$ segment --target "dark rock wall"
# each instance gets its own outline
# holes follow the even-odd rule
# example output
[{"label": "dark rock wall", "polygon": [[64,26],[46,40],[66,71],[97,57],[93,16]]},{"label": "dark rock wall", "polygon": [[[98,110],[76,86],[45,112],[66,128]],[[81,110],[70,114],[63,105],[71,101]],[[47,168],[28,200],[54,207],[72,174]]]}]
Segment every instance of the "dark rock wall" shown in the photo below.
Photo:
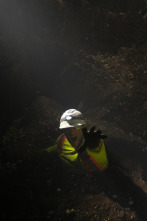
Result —
[{"label": "dark rock wall", "polygon": [[[145,87],[146,65],[146,39],[147,33],[145,13],[146,6],[145,1],[106,1],[44,1],[18,1],[2,0],[0,4],[0,26],[1,30],[0,37],[0,95],[1,107],[0,111],[1,133],[2,137],[13,120],[21,116],[31,103],[35,99],[39,96],[44,96],[55,99],[59,103],[65,108],[76,107],[81,104],[84,109],[94,107],[99,109],[111,100],[114,104],[111,108],[115,114],[120,114],[123,119],[125,112],[131,111],[132,102],[139,112],[139,107],[143,107],[143,115],[145,115],[146,107],[145,101],[146,93]],[[109,112],[111,107],[108,107],[107,118],[115,120]],[[136,107],[135,99],[139,99],[140,105]],[[119,107],[126,102],[130,103],[124,108]],[[125,94],[120,92],[127,88]],[[116,90],[118,94],[117,99],[115,99]],[[132,128],[133,119],[129,123]],[[142,135],[146,137],[146,132]],[[120,109],[124,110],[122,113]],[[134,96],[136,92],[136,98]]]},{"label": "dark rock wall", "polygon": [[[0,0],[0,136],[0,143],[2,147],[0,151],[0,220],[76,220],[146,220],[147,166],[146,162],[147,146],[146,148],[147,134],[146,126],[147,120],[147,76],[147,24],[146,1],[140,0],[38,0]],[[60,115],[68,108],[77,108],[82,111],[88,123],[88,127],[95,125],[109,136],[105,142],[109,159],[113,160],[113,170],[108,179],[100,179],[87,174],[71,172],[65,173],[58,159],[47,154],[44,149],[55,143],[60,131],[58,130]]]}]

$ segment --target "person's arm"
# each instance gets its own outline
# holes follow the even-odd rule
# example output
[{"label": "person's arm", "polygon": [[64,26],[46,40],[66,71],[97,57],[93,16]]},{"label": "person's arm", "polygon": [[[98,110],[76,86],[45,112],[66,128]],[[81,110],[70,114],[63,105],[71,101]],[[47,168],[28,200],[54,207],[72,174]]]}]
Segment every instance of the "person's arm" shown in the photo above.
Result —
[{"label": "person's arm", "polygon": [[95,149],[99,148],[101,138],[102,139],[106,139],[107,137],[107,135],[102,134],[102,131],[100,130],[95,130],[95,126],[93,127],[88,131],[86,127],[82,129],[85,140],[85,146],[91,149]]},{"label": "person's arm", "polygon": [[50,154],[54,154],[57,153],[57,145],[55,143],[55,145],[45,148],[45,151]]}]

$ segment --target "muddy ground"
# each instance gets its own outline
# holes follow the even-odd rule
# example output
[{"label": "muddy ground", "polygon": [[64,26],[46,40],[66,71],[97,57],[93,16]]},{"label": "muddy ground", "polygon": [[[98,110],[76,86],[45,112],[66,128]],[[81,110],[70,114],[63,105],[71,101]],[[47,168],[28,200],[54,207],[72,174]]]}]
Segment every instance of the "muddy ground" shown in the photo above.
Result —
[{"label": "muddy ground", "polygon": [[[92,175],[64,167],[58,158],[56,154],[51,156],[46,152],[44,147],[48,147],[48,143],[53,144],[60,131],[51,128],[52,123],[55,129],[58,124],[58,117],[60,113],[60,107],[54,101],[44,97],[39,97],[31,106],[27,111],[25,116],[15,121],[5,136],[5,148],[1,148],[1,219],[4,220],[85,220],[146,220],[147,187],[146,182],[146,158],[145,151],[141,154],[143,150],[138,150],[140,142],[136,145],[137,140],[129,139],[129,135],[126,139],[117,128],[113,129],[113,137],[111,134],[106,143],[110,165],[108,171],[103,174]],[[89,125],[93,122],[89,121]],[[31,119],[28,118],[31,114]]]},{"label": "muddy ground", "polygon": [[[105,6],[102,2],[90,1],[35,1],[31,0],[29,4],[24,1],[15,0],[12,4],[9,0],[0,2],[1,18],[1,34],[0,67],[1,73],[0,77],[1,107],[0,129],[1,133],[0,164],[0,220],[4,221],[23,220],[48,221],[46,220],[101,221],[105,220],[118,221],[130,220],[139,221],[147,221],[147,127],[147,42],[146,5],[145,1],[136,1],[135,5],[132,1],[115,2],[105,1]],[[110,164],[110,168],[103,174],[91,175],[80,171],[70,170],[64,167],[56,155],[50,156],[44,149],[54,144],[60,133],[58,129],[60,116],[68,108],[76,108],[82,111],[87,121],[87,128],[95,125],[109,136],[105,142]]]}]

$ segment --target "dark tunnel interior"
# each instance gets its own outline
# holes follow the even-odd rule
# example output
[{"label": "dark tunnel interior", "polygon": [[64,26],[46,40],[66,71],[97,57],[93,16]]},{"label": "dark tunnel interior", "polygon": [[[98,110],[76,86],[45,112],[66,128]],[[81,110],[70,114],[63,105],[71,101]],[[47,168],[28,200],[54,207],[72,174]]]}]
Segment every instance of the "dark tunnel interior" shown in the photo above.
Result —
[{"label": "dark tunnel interior", "polygon": [[[24,0],[0,0],[0,129],[0,217],[1,221],[14,220],[56,220],[71,220],[75,221],[88,220],[124,220],[145,221],[147,217],[146,209],[147,201],[147,128],[147,36],[147,1],[142,0]],[[108,147],[108,154],[114,160],[111,173],[108,177],[103,176],[99,178],[79,172],[70,172],[64,173],[62,166],[56,159],[51,158],[42,150],[48,147],[54,145],[60,132],[58,128],[60,116],[65,110],[72,108],[78,109],[83,113],[89,128],[94,125],[108,135],[106,143]]]}]

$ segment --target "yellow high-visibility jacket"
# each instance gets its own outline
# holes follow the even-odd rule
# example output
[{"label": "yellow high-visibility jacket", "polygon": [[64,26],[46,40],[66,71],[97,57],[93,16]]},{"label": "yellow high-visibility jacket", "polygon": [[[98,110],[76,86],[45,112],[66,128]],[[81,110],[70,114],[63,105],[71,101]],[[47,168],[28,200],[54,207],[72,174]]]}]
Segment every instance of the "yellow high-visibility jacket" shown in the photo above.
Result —
[{"label": "yellow high-visibility jacket", "polygon": [[89,149],[91,148],[86,147],[83,151],[79,152],[73,147],[71,145],[64,134],[61,134],[57,140],[57,150],[59,157],[64,162],[70,166],[75,167],[80,167],[87,170],[91,172],[101,172],[105,170],[108,166],[108,161],[104,143],[102,139],[100,141],[99,146],[94,149]]}]

